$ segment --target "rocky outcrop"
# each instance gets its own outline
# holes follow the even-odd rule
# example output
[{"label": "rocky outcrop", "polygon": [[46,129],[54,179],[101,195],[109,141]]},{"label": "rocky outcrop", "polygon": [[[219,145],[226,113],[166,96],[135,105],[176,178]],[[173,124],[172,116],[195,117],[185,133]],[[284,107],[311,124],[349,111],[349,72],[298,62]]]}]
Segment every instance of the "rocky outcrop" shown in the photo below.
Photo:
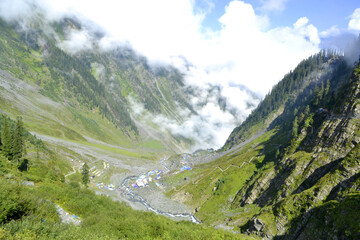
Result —
[{"label": "rocky outcrop", "polygon": [[247,229],[251,232],[255,231],[257,232],[261,232],[265,226],[265,222],[264,224],[260,219],[256,218],[251,221],[250,222],[249,229]]},{"label": "rocky outcrop", "polygon": [[[344,209],[339,213],[338,208],[345,208],[340,203],[354,206],[360,199],[360,135],[360,66],[358,66],[350,78],[337,92],[338,99],[333,104],[333,108],[325,111],[312,113],[313,125],[307,125],[300,129],[298,135],[290,139],[283,149],[283,153],[280,157],[272,155],[268,159],[268,163],[260,169],[236,195],[233,202],[233,206],[245,206],[249,204],[255,204],[263,209],[256,216],[240,228],[246,233],[259,235],[264,237],[276,235],[280,239],[306,239],[313,238],[340,239],[352,239],[360,228],[357,224],[354,228],[347,227],[336,219],[352,215],[350,209]],[[275,226],[276,234],[269,226]],[[284,134],[278,138],[289,138]],[[324,226],[321,226],[321,221],[325,221]],[[268,217],[274,216],[273,220]]]}]

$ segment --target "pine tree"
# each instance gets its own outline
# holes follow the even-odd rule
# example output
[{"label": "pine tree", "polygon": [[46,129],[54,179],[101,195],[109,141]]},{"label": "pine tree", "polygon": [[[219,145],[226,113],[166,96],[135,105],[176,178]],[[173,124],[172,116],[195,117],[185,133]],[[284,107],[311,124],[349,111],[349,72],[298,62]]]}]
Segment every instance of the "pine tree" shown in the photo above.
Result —
[{"label": "pine tree", "polygon": [[325,90],[324,87],[324,83],[322,81],[321,85],[320,92],[319,90],[318,97],[319,101],[323,99],[324,94]]},{"label": "pine tree", "polygon": [[328,78],[326,85],[326,87],[324,93],[324,97],[328,96],[330,88],[330,81]]},{"label": "pine tree", "polygon": [[292,135],[292,137],[296,137],[298,133],[298,120],[297,116],[296,116],[293,122]]},{"label": "pine tree", "polygon": [[2,151],[5,157],[6,157],[9,159],[11,159],[12,151],[12,141],[11,137],[10,128],[9,126],[7,117],[4,117],[4,125],[2,131],[2,138],[1,136],[2,142]]},{"label": "pine tree", "polygon": [[298,113],[298,109],[296,108],[295,108],[293,114],[295,117]]},{"label": "pine tree", "polygon": [[276,151],[275,158],[278,159],[280,158],[280,152],[279,147]]},{"label": "pine tree", "polygon": [[12,145],[13,160],[15,160],[18,164],[19,162],[19,161],[23,156],[25,152],[25,148],[23,134],[23,125],[22,118],[20,117],[17,118],[16,126],[13,137],[13,147]]},{"label": "pine tree", "polygon": [[314,91],[312,102],[312,105],[316,107],[318,106],[320,98],[319,99],[320,94],[320,90],[318,86],[316,84]]},{"label": "pine tree", "polygon": [[21,172],[26,171],[30,170],[29,169],[29,163],[28,159],[24,159],[21,163],[18,168]]},{"label": "pine tree", "polygon": [[82,167],[82,181],[86,188],[87,186],[88,188],[88,183],[90,182],[89,175],[89,168],[87,164],[88,163],[84,163],[84,165]]}]

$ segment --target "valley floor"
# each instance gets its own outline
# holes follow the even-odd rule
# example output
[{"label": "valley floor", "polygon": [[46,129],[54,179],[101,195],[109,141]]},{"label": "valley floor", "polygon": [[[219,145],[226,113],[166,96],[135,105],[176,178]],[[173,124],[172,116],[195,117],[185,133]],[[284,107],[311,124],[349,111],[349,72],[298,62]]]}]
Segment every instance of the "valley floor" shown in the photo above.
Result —
[{"label": "valley floor", "polygon": [[[144,159],[133,158],[115,153],[110,153],[103,149],[78,143],[70,142],[65,140],[43,135],[35,134],[41,139],[56,149],[62,147],[72,151],[80,155],[83,160],[74,159],[74,155],[67,156],[73,166],[73,170],[66,175],[67,180],[71,179],[71,175],[75,174],[79,174],[82,162],[85,158],[89,164],[94,166],[90,169],[90,173],[93,177],[90,184],[90,188],[94,190],[97,194],[103,194],[109,196],[115,200],[125,202],[135,210],[151,211],[169,217],[174,220],[190,220],[194,219],[191,209],[185,205],[169,198],[164,193],[164,187],[153,184],[143,187],[135,189],[132,185],[138,177],[146,173],[155,169],[167,169],[164,165],[167,158],[163,158],[158,161],[148,161]],[[103,162],[104,168],[100,163],[100,168],[96,169],[95,166],[98,162]],[[110,145],[105,143],[97,141],[99,144]]]}]

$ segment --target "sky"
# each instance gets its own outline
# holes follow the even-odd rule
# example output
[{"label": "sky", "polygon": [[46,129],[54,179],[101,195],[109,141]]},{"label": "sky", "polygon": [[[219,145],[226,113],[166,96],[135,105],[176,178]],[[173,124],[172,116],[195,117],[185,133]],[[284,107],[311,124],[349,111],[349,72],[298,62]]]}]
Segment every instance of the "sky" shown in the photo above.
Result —
[{"label": "sky", "polygon": [[[200,144],[205,139],[209,139],[200,147],[221,147],[234,127],[240,124],[256,105],[286,73],[295,68],[300,61],[316,53],[323,47],[343,48],[347,43],[342,39],[352,39],[360,33],[360,2],[353,0],[340,1],[332,0],[234,0],[230,1],[216,0],[0,0],[0,16],[7,21],[20,21],[25,24],[38,10],[50,21],[56,21],[66,16],[75,16],[86,26],[81,30],[69,30],[65,40],[58,43],[60,47],[73,54],[93,48],[91,32],[101,29],[105,36],[96,43],[101,50],[108,51],[119,46],[130,46],[139,54],[146,56],[152,65],[173,65],[184,73],[186,84],[197,89],[197,96],[190,100],[199,115],[187,115],[188,120],[179,126],[173,123],[165,124],[175,133],[181,132],[188,137],[195,137]],[[217,101],[219,96],[226,100],[226,109],[221,108]],[[217,96],[208,94],[215,85],[219,89]]]},{"label": "sky", "polygon": [[[6,18],[23,18],[32,12],[29,6],[34,5],[44,10],[48,19],[55,20],[67,15],[74,15],[85,21],[91,21],[88,26],[96,25],[105,31],[106,35],[99,44],[105,49],[110,49],[116,45],[129,45],[139,53],[146,56],[153,64],[171,64],[181,69],[189,62],[195,67],[187,72],[189,84],[202,86],[210,84],[246,86],[250,90],[262,97],[288,72],[292,69],[303,59],[319,51],[324,39],[346,33],[358,34],[360,27],[360,5],[354,0],[339,1],[331,0],[248,0],[244,1],[210,0],[93,0],[0,0],[0,15]],[[90,48],[89,40],[90,36],[86,31],[78,32],[69,32],[62,46],[73,52]]]},{"label": "sky", "polygon": [[[308,18],[313,25],[317,27],[320,32],[327,30],[336,25],[340,29],[347,29],[349,18],[356,8],[360,8],[360,4],[358,0],[347,0],[343,1],[335,0],[277,0],[273,1],[253,0],[248,0],[244,2],[251,4],[257,13],[262,14],[266,14],[270,19],[270,23],[269,27],[279,27],[292,25],[296,20],[304,16]],[[203,22],[204,26],[217,30],[221,29],[221,24],[217,21],[224,13],[225,6],[229,4],[230,0],[216,0],[212,1],[204,0],[196,0],[196,9],[209,9],[208,4],[211,3],[213,9],[208,13]]]}]

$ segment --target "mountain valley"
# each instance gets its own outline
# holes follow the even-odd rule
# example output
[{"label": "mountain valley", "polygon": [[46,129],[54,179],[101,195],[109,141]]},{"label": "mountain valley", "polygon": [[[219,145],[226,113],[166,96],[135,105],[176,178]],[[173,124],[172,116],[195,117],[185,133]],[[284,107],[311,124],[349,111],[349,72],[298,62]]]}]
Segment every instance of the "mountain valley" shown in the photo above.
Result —
[{"label": "mountain valley", "polygon": [[[350,52],[325,49],[303,60],[281,80],[262,98],[250,90],[240,86],[249,96],[245,109],[249,114],[232,107],[220,86],[214,85],[205,90],[197,86],[188,84],[185,74],[174,66],[151,62],[128,45],[105,50],[100,45],[104,33],[96,29],[91,32],[91,46],[79,50],[67,42],[72,32],[80,32],[88,26],[76,18],[63,18],[58,21],[47,21],[40,13],[24,22],[0,20],[0,239],[360,239],[360,71],[359,56],[352,56],[360,51],[360,37],[354,41]],[[205,119],[209,106],[220,108],[230,120],[212,122]],[[237,126],[233,129],[223,146],[217,146],[217,135],[207,130],[215,126],[214,132],[229,128],[236,122]]]}]

